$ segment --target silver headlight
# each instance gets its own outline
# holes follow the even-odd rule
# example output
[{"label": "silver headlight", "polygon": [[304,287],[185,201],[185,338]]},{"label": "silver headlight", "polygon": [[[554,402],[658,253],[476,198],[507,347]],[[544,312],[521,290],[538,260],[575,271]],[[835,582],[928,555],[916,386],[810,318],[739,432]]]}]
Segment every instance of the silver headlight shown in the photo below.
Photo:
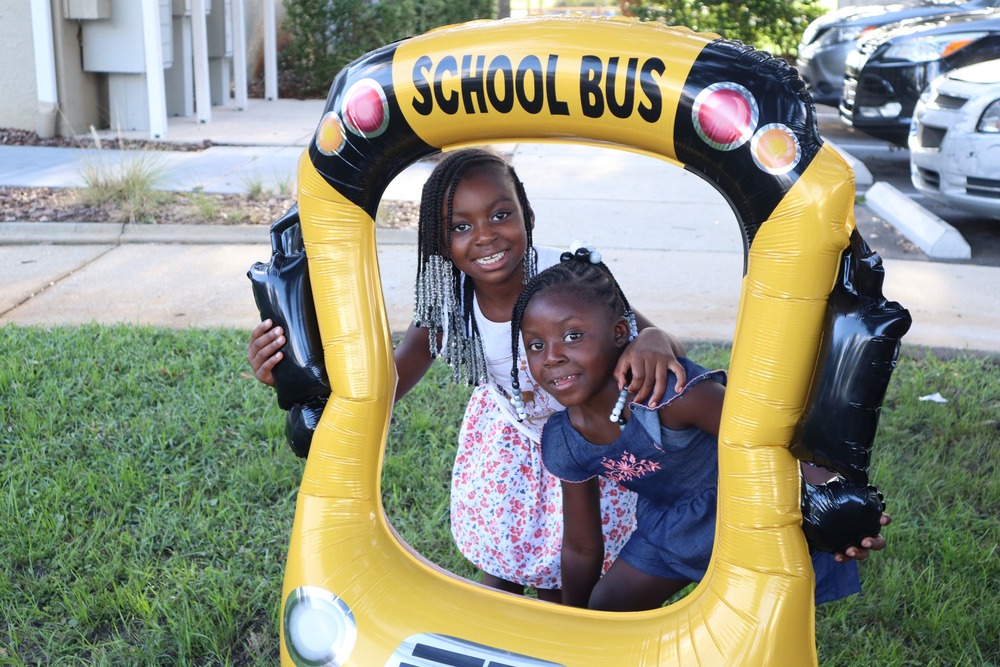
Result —
[{"label": "silver headlight", "polygon": [[976,128],[977,132],[995,134],[1000,132],[1000,99],[994,101],[986,107],[977,124]]},{"label": "silver headlight", "polygon": [[294,663],[300,667],[339,667],[345,664],[353,650],[357,637],[357,627],[351,608],[339,597],[324,589],[313,586],[302,586],[291,592],[286,600],[284,614],[285,645]]},{"label": "silver headlight", "polygon": [[824,45],[831,45],[846,42],[855,41],[862,32],[865,26],[853,25],[835,26],[825,32],[818,41]]}]

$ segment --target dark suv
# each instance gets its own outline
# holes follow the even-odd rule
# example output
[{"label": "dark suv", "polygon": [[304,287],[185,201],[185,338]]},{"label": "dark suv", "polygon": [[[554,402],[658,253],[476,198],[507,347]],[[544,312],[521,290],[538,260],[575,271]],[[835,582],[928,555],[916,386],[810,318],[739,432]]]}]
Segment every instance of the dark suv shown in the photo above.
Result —
[{"label": "dark suv", "polygon": [[905,147],[914,106],[925,88],[937,75],[952,69],[1000,57],[1000,9],[993,8],[928,19],[915,19],[883,27],[859,41],[857,47],[847,58],[843,93],[839,108],[841,119],[868,135]]},{"label": "dark suv", "polygon": [[841,98],[846,57],[854,48],[857,40],[880,27],[907,19],[928,17],[1000,6],[1000,0],[918,0],[920,1],[878,5],[847,6],[827,13],[811,22],[806,28],[798,48],[796,66],[816,103],[825,105],[836,106]]}]

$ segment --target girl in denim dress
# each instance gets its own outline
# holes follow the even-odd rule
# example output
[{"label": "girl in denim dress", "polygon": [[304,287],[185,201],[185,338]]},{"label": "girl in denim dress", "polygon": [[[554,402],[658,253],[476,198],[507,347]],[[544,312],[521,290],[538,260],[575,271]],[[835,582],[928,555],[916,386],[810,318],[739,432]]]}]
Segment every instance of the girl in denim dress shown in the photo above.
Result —
[{"label": "girl in denim dress", "polygon": [[[529,283],[516,304],[511,323],[516,338],[519,332],[534,381],[567,408],[549,418],[542,433],[542,457],[545,467],[562,481],[564,522],[561,562],[563,604],[613,611],[633,611],[660,607],[674,594],[705,575],[714,541],[718,478],[718,434],[726,380],[724,371],[710,371],[686,359],[681,359],[688,382],[679,393],[671,381],[663,400],[654,410],[628,401],[630,393],[615,380],[614,371],[619,354],[635,334],[634,317],[622,292],[595,250],[586,247],[563,255],[563,262],[539,274]],[[598,490],[601,478],[618,483],[637,493],[636,528],[610,569],[602,576],[603,543]],[[818,603],[838,599],[861,590],[855,561],[867,556],[866,548],[838,557],[851,562],[837,565],[833,554],[814,552]],[[884,539],[870,538],[870,548],[884,548]]]}]

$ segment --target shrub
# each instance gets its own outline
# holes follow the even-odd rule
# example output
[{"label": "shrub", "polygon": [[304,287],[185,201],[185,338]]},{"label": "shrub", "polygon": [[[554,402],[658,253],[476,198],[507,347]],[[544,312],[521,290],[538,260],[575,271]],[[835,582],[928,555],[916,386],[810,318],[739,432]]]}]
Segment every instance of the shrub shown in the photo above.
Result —
[{"label": "shrub", "polygon": [[809,22],[827,11],[815,0],[742,0],[738,2],[728,2],[717,0],[673,0],[669,2],[650,2],[641,0],[637,2],[619,2],[623,13],[645,20],[654,20],[670,25],[686,26],[698,32],[715,32],[728,39],[734,39],[781,56],[793,56],[796,52],[802,33]]},{"label": "shrub", "polygon": [[286,12],[284,27],[290,34],[290,41],[281,54],[282,70],[290,72],[298,83],[297,96],[302,97],[323,97],[337,73],[345,66],[366,53],[391,42],[425,32],[433,28],[480,18],[492,18],[494,14],[494,0],[469,0],[459,3],[441,0],[285,0]]}]

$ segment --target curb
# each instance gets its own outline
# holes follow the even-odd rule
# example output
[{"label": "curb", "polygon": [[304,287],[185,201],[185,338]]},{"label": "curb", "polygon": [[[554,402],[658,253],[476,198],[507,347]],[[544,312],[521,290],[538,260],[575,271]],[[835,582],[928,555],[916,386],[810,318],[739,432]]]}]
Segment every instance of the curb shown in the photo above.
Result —
[{"label": "curb", "polygon": [[872,186],[873,182],[873,176],[864,163],[831,141],[824,139],[824,142],[837,151],[845,160],[855,173],[855,183],[856,193],[862,194]]},{"label": "curb", "polygon": [[971,248],[960,232],[941,218],[930,212],[886,182],[877,182],[867,190],[865,205],[884,218],[921,249],[929,258],[937,260],[971,260]]},{"label": "curb", "polygon": [[[270,244],[269,225],[171,225],[81,222],[0,222],[0,245],[113,245],[155,243],[193,245]],[[413,230],[376,228],[377,243],[387,245],[416,245],[417,233]]]}]

